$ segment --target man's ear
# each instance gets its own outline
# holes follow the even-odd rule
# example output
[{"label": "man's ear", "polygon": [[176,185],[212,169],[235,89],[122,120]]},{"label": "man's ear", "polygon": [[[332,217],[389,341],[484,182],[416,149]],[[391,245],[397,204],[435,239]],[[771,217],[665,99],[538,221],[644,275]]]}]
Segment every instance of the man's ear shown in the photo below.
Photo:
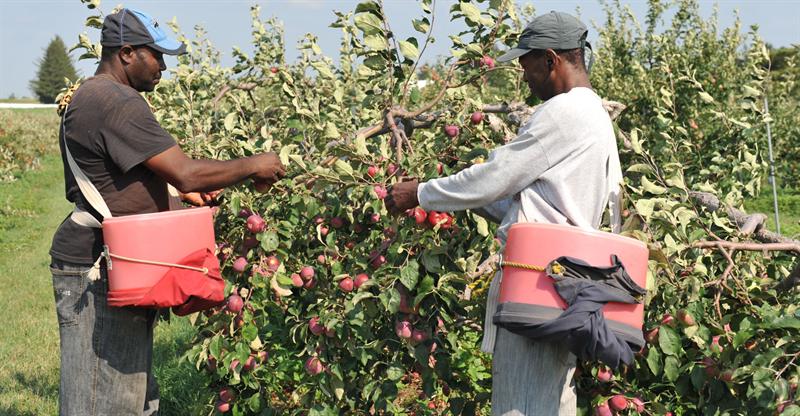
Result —
[{"label": "man's ear", "polygon": [[549,70],[552,70],[554,65],[558,62],[559,57],[557,53],[552,49],[546,49],[545,52],[545,60]]},{"label": "man's ear", "polygon": [[132,63],[135,58],[135,52],[134,48],[129,45],[125,45],[120,48],[118,54],[120,59],[123,64],[128,64]]}]

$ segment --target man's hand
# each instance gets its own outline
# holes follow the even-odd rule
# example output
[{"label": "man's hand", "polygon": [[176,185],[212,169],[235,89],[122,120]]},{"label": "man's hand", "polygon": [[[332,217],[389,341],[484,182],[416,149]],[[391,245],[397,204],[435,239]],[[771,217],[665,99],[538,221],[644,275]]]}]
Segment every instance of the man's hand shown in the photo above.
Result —
[{"label": "man's hand", "polygon": [[196,206],[202,206],[215,205],[216,199],[218,195],[222,193],[222,190],[215,190],[217,191],[205,192],[200,192],[180,193],[180,197],[182,201],[190,204]]},{"label": "man's hand", "polygon": [[285,168],[276,153],[272,152],[268,152],[251,156],[256,167],[256,173],[250,176],[259,191],[266,190],[273,184],[278,181],[286,175]]},{"label": "man's hand", "polygon": [[419,203],[417,196],[417,191],[419,184],[418,180],[415,179],[398,183],[390,187],[388,196],[384,200],[388,210],[394,214],[399,214],[404,212],[409,209],[416,207]]}]

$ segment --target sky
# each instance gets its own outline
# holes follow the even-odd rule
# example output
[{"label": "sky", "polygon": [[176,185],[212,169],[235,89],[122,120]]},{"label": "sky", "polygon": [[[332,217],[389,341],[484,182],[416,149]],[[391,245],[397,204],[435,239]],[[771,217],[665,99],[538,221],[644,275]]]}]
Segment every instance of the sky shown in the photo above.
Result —
[{"label": "sky", "polygon": [[[102,0],[101,9],[107,12],[121,2],[126,6],[144,11],[164,23],[175,17],[184,33],[191,34],[196,24],[205,28],[211,41],[222,53],[224,66],[233,64],[230,52],[235,45],[250,53],[250,5],[260,4],[262,18],[276,17],[284,23],[288,62],[293,60],[298,54],[294,46],[307,32],[317,34],[323,54],[336,57],[340,39],[340,30],[328,27],[335,19],[332,10],[351,11],[359,2],[355,0]],[[0,0],[0,98],[32,96],[28,83],[36,76],[37,64],[49,42],[58,34],[69,47],[77,43],[78,35],[86,30],[92,41],[99,41],[100,30],[84,28],[84,20],[93,13],[77,0]],[[762,38],[776,47],[800,44],[800,0],[700,0],[701,14],[708,18],[717,7],[721,28],[731,26],[737,11],[745,28],[757,23]],[[540,14],[555,9],[574,13],[579,9],[580,17],[590,28],[590,42],[596,34],[591,24],[604,21],[603,5],[597,0],[517,0],[521,4],[532,4]],[[451,43],[448,36],[459,31],[462,27],[446,18],[449,7],[457,0],[435,0],[438,19],[434,23],[433,35],[436,41],[426,52],[424,60],[434,60],[436,56],[448,54]],[[423,16],[417,0],[383,0],[392,30],[402,38],[412,35],[411,19]],[[643,22],[647,7],[647,0],[619,0],[623,4],[629,5],[639,20]],[[94,73],[96,62],[85,60],[76,62],[76,67],[84,77]],[[175,64],[175,58],[167,57],[167,66]],[[78,53],[72,53],[73,59],[77,59]]]}]

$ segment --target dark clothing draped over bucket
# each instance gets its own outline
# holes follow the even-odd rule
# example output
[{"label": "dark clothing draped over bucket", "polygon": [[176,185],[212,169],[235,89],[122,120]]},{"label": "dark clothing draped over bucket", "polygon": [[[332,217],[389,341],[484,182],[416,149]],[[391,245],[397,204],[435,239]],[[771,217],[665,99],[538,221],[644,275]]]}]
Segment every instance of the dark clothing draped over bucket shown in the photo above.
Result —
[{"label": "dark clothing draped over bucket", "polygon": [[631,279],[617,256],[612,256],[612,267],[594,267],[579,259],[562,256],[547,265],[546,274],[554,279],[555,289],[568,306],[559,316],[543,319],[542,309],[552,309],[534,305],[508,303],[500,305],[494,319],[495,324],[515,333],[539,341],[560,341],[574,354],[582,360],[598,360],[614,368],[618,367],[620,362],[631,364],[634,358],[633,350],[639,351],[645,344],[640,329],[624,328],[624,324],[616,324],[606,320],[601,309],[609,302],[633,304],[640,303],[636,298],[647,293]]}]

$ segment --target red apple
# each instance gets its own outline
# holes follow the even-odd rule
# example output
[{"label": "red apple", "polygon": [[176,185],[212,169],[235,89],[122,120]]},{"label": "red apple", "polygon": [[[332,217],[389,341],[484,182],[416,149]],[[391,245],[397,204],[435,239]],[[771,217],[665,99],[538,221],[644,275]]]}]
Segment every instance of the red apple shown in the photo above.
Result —
[{"label": "red apple", "polygon": [[427,338],[427,333],[421,330],[415,329],[413,329],[412,332],[411,337],[411,341],[414,343],[419,343],[425,341]]},{"label": "red apple", "polygon": [[324,221],[323,217],[319,215],[316,215],[313,220],[314,224],[317,225],[322,224]]},{"label": "red apple", "polygon": [[257,214],[253,214],[248,217],[246,222],[248,230],[253,233],[259,233],[265,230],[266,224],[265,220],[261,216]]},{"label": "red apple", "polygon": [[337,229],[341,228],[344,224],[344,220],[340,217],[333,217],[330,222],[332,227],[336,229]]},{"label": "red apple", "polygon": [[379,222],[381,217],[379,213],[373,213],[369,215],[368,220],[370,223],[374,224]]},{"label": "red apple", "polygon": [[481,58],[480,62],[481,66],[484,66],[490,69],[492,69],[495,67],[495,63],[494,59],[488,56],[485,56]]},{"label": "red apple", "polygon": [[314,288],[316,285],[316,280],[312,278],[305,282],[303,286],[305,287],[303,288],[309,289]]},{"label": "red apple", "polygon": [[443,164],[441,163],[437,163],[437,172],[440,176],[443,172]]},{"label": "red apple", "polygon": [[607,367],[602,365],[598,368],[597,375],[597,380],[602,382],[606,382],[610,381],[613,376],[613,373],[610,368]]},{"label": "red apple", "polygon": [[321,226],[319,230],[320,230],[320,233],[323,237],[327,235],[329,231],[328,227],[324,226]]},{"label": "red apple", "polygon": [[230,403],[222,401],[217,401],[215,406],[217,411],[221,413],[227,413],[230,409],[231,406]]},{"label": "red apple", "polygon": [[325,331],[325,326],[323,325],[319,322],[319,318],[315,316],[316,317],[312,317],[309,321],[309,329],[312,333],[313,335],[317,335],[317,336],[321,334]]},{"label": "red apple", "polygon": [[349,277],[346,277],[341,280],[340,280],[338,285],[341,290],[345,292],[350,292],[352,291],[354,287],[354,283],[353,279]]},{"label": "red apple", "polygon": [[416,207],[408,211],[408,216],[414,218],[415,222],[419,225],[425,223],[427,219],[427,215],[428,215],[425,210],[420,207]]},{"label": "red apple", "polygon": [[363,284],[369,280],[369,276],[365,273],[361,273],[357,275],[356,276],[354,280],[354,285],[356,289],[359,289]]},{"label": "red apple", "polygon": [[316,375],[320,373],[325,369],[321,361],[316,357],[309,357],[305,364],[305,368],[307,372],[311,375]]},{"label": "red apple", "polygon": [[325,329],[325,335],[330,338],[334,337],[336,334],[335,328]]},{"label": "red apple", "polygon": [[241,273],[244,272],[247,267],[249,263],[245,257],[239,257],[234,261],[233,265],[233,269],[237,272]]},{"label": "red apple", "polygon": [[723,348],[719,343],[720,336],[718,335],[717,335],[712,337],[712,341],[710,347],[711,351],[717,353],[717,354],[722,353],[723,349]]},{"label": "red apple", "polygon": [[475,125],[476,125],[480,124],[483,120],[484,116],[482,112],[478,111],[474,112],[473,112],[470,118],[471,123]]},{"label": "red apple", "polygon": [[279,72],[279,68],[274,66],[270,68],[271,73],[275,74]]},{"label": "red apple", "polygon": [[675,327],[676,323],[674,318],[671,314],[667,313],[665,313],[662,318],[661,323],[667,325],[671,327]]},{"label": "red apple", "polygon": [[254,370],[257,366],[256,358],[252,355],[250,355],[245,362],[243,367],[243,371],[250,371]]},{"label": "red apple", "polygon": [[598,404],[594,409],[594,415],[597,416],[612,416],[612,413],[607,402],[605,402]]},{"label": "red apple", "polygon": [[320,264],[325,264],[326,262],[326,256],[322,254],[319,254],[317,258],[317,262]]},{"label": "red apple", "polygon": [[677,312],[677,316],[680,321],[685,325],[687,326],[691,326],[695,325],[695,321],[692,315],[687,311],[683,309],[682,309]]},{"label": "red apple", "polygon": [[219,392],[219,399],[223,402],[227,402],[225,403],[232,401],[234,398],[234,393],[232,389],[228,387],[223,387]]},{"label": "red apple", "polygon": [[243,306],[243,300],[240,296],[236,294],[231,294],[228,299],[226,306],[229,311],[233,313],[238,313],[242,310]]},{"label": "red apple", "polygon": [[302,268],[300,272],[300,277],[302,277],[302,279],[307,281],[315,276],[315,271],[313,267],[307,265]]},{"label": "red apple", "polygon": [[367,174],[371,177],[375,177],[379,171],[378,167],[373,165],[371,166],[369,166],[367,170]]},{"label": "red apple", "polygon": [[656,327],[646,332],[644,337],[647,342],[651,344],[653,344],[657,343],[658,339],[659,331],[659,327]]},{"label": "red apple", "polygon": [[304,285],[304,281],[301,277],[301,275],[296,273],[292,273],[291,275],[292,285],[295,287],[301,287]]},{"label": "red apple", "polygon": [[632,404],[637,413],[641,414],[642,413],[643,413],[645,409],[645,405],[641,398],[637,397],[634,397],[631,401]]},{"label": "red apple", "polygon": [[375,185],[373,189],[375,193],[379,199],[385,199],[388,194],[388,192],[385,187],[384,187],[380,185]]},{"label": "red apple", "polygon": [[609,401],[609,403],[612,410],[619,411],[625,410],[628,406],[628,399],[623,395],[617,394],[612,397]]},{"label": "red apple", "polygon": [[246,255],[246,251],[256,247],[259,243],[258,239],[254,236],[249,236],[244,239],[242,243],[242,247],[245,251],[244,255],[245,253]]},{"label": "red apple", "polygon": [[213,372],[215,372],[217,368],[217,361],[214,357],[210,356],[207,359],[206,368],[207,366],[208,371]]},{"label": "red apple", "polygon": [[387,175],[392,176],[397,171],[397,167],[395,164],[391,163],[387,165]]},{"label": "red apple", "polygon": [[724,382],[732,382],[734,378],[734,371],[729,369],[721,372],[719,376],[719,379]]},{"label": "red apple", "polygon": [[266,261],[267,266],[269,270],[273,271],[273,272],[278,270],[280,266],[280,261],[277,257],[273,256],[269,256]]},{"label": "red apple", "polygon": [[404,320],[402,321],[398,321],[395,326],[396,335],[400,338],[407,339],[411,338],[412,334],[412,327],[410,322]]},{"label": "red apple", "polygon": [[379,255],[375,257],[374,257],[370,264],[374,268],[378,268],[387,262],[383,255]]},{"label": "red apple", "polygon": [[260,363],[264,363],[268,358],[269,355],[267,351],[262,351],[264,350],[257,352],[257,357]]},{"label": "red apple", "polygon": [[233,359],[235,360],[232,360],[229,367],[231,371],[235,371],[238,366],[239,368],[240,361],[237,359]]},{"label": "red apple", "polygon": [[458,126],[452,125],[446,125],[444,129],[446,135],[451,138],[458,136],[459,132],[459,130]]}]

